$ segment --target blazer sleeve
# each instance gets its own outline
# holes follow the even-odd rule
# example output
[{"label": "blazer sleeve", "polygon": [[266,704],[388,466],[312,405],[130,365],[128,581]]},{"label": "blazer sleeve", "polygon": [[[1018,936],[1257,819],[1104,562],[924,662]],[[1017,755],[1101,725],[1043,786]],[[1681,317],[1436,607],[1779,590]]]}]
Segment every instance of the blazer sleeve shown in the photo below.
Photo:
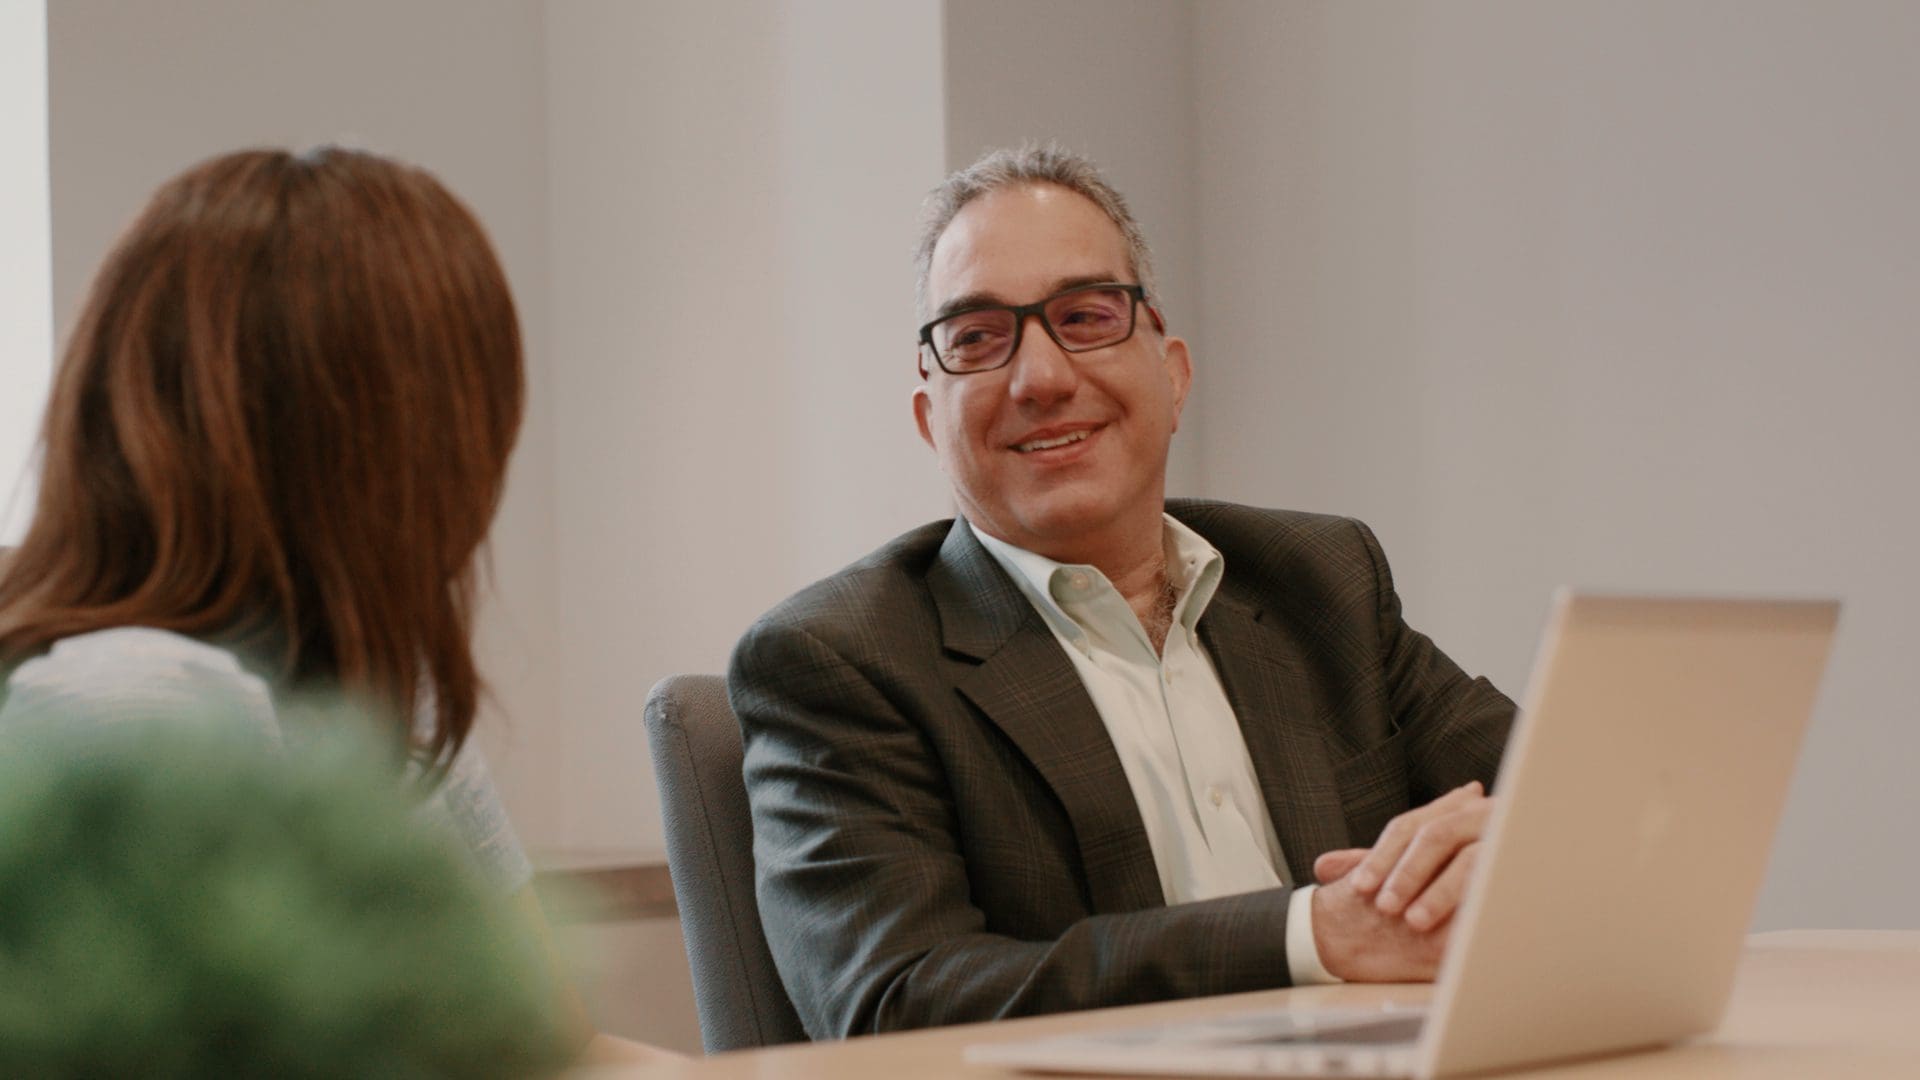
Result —
[{"label": "blazer sleeve", "polygon": [[1470,677],[1425,635],[1406,624],[1382,548],[1367,525],[1353,521],[1374,569],[1379,631],[1390,714],[1406,753],[1410,806],[1418,806],[1474,779],[1491,791],[1516,708],[1513,702],[1483,677]]},{"label": "blazer sleeve", "polygon": [[988,931],[985,913],[973,904],[953,799],[932,742],[888,695],[890,688],[801,626],[764,622],[745,637],[733,657],[729,686],[745,740],[744,777],[752,808],[758,901],[770,948],[797,1012],[815,1039],[1279,986],[1288,981],[1284,944],[1289,890],[1281,889],[1127,913],[1086,916],[1050,940],[1021,940]]}]

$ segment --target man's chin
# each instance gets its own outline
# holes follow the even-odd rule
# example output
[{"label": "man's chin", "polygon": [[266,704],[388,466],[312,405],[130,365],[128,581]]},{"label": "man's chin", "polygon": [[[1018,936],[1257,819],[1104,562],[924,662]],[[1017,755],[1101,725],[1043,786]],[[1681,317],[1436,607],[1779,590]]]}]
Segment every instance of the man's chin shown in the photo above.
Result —
[{"label": "man's chin", "polygon": [[1076,551],[1101,546],[1115,526],[1117,517],[1113,507],[1097,500],[1064,500],[1040,506],[1022,508],[1016,519],[1023,539],[1011,541],[1018,546],[1057,558],[1054,551]]}]

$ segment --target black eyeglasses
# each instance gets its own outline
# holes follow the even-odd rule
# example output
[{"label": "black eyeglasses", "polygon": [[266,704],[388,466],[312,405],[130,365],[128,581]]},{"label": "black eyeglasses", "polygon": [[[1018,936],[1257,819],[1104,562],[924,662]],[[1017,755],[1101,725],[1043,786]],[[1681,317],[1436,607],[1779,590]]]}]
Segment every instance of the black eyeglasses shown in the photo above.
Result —
[{"label": "black eyeglasses", "polygon": [[1100,283],[1071,288],[1031,304],[984,306],[957,312],[929,322],[920,329],[919,341],[932,352],[941,370],[956,375],[985,372],[1005,366],[1018,349],[1027,317],[1038,315],[1049,337],[1066,352],[1079,353],[1115,345],[1128,340],[1134,332],[1137,308],[1146,293],[1140,284]]}]

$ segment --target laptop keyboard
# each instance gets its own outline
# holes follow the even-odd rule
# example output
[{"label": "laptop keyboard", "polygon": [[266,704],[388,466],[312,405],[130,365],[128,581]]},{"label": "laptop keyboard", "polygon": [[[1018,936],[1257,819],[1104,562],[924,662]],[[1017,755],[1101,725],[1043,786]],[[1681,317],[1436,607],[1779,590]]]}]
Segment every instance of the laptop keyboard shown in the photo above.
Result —
[{"label": "laptop keyboard", "polygon": [[1308,1041],[1324,1044],[1362,1045],[1371,1046],[1413,1043],[1419,1038],[1424,1022],[1422,1017],[1398,1017],[1329,1028],[1319,1027],[1308,1033],[1280,1040],[1289,1042]]},{"label": "laptop keyboard", "polygon": [[[1383,1012],[1379,1010],[1358,1010],[1350,1012],[1284,1012],[1245,1014],[1174,1028],[1177,1039],[1219,1044],[1259,1045],[1330,1044],[1375,1046],[1408,1043],[1417,1041],[1426,1016],[1420,1011]],[[1158,1037],[1164,1039],[1171,1033],[1163,1028]]]},{"label": "laptop keyboard", "polygon": [[1290,1010],[1244,1013],[1206,1020],[1104,1033],[1103,1038],[1116,1043],[1158,1044],[1191,1042],[1207,1045],[1263,1045],[1330,1044],[1374,1046],[1416,1042],[1426,1017],[1423,1009],[1360,1009]]}]

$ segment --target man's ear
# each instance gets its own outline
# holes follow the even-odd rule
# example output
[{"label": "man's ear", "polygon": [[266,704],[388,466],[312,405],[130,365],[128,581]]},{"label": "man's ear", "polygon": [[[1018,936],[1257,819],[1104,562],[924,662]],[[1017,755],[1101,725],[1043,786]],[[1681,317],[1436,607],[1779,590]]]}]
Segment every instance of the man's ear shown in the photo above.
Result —
[{"label": "man's ear", "polygon": [[1178,430],[1179,418],[1189,391],[1192,379],[1192,365],[1188,347],[1183,339],[1176,337],[1165,338],[1163,361],[1173,391],[1174,431]]},{"label": "man's ear", "polygon": [[922,439],[932,448],[937,449],[930,420],[932,405],[929,388],[923,384],[914,388],[912,395],[912,406],[917,426]]}]

